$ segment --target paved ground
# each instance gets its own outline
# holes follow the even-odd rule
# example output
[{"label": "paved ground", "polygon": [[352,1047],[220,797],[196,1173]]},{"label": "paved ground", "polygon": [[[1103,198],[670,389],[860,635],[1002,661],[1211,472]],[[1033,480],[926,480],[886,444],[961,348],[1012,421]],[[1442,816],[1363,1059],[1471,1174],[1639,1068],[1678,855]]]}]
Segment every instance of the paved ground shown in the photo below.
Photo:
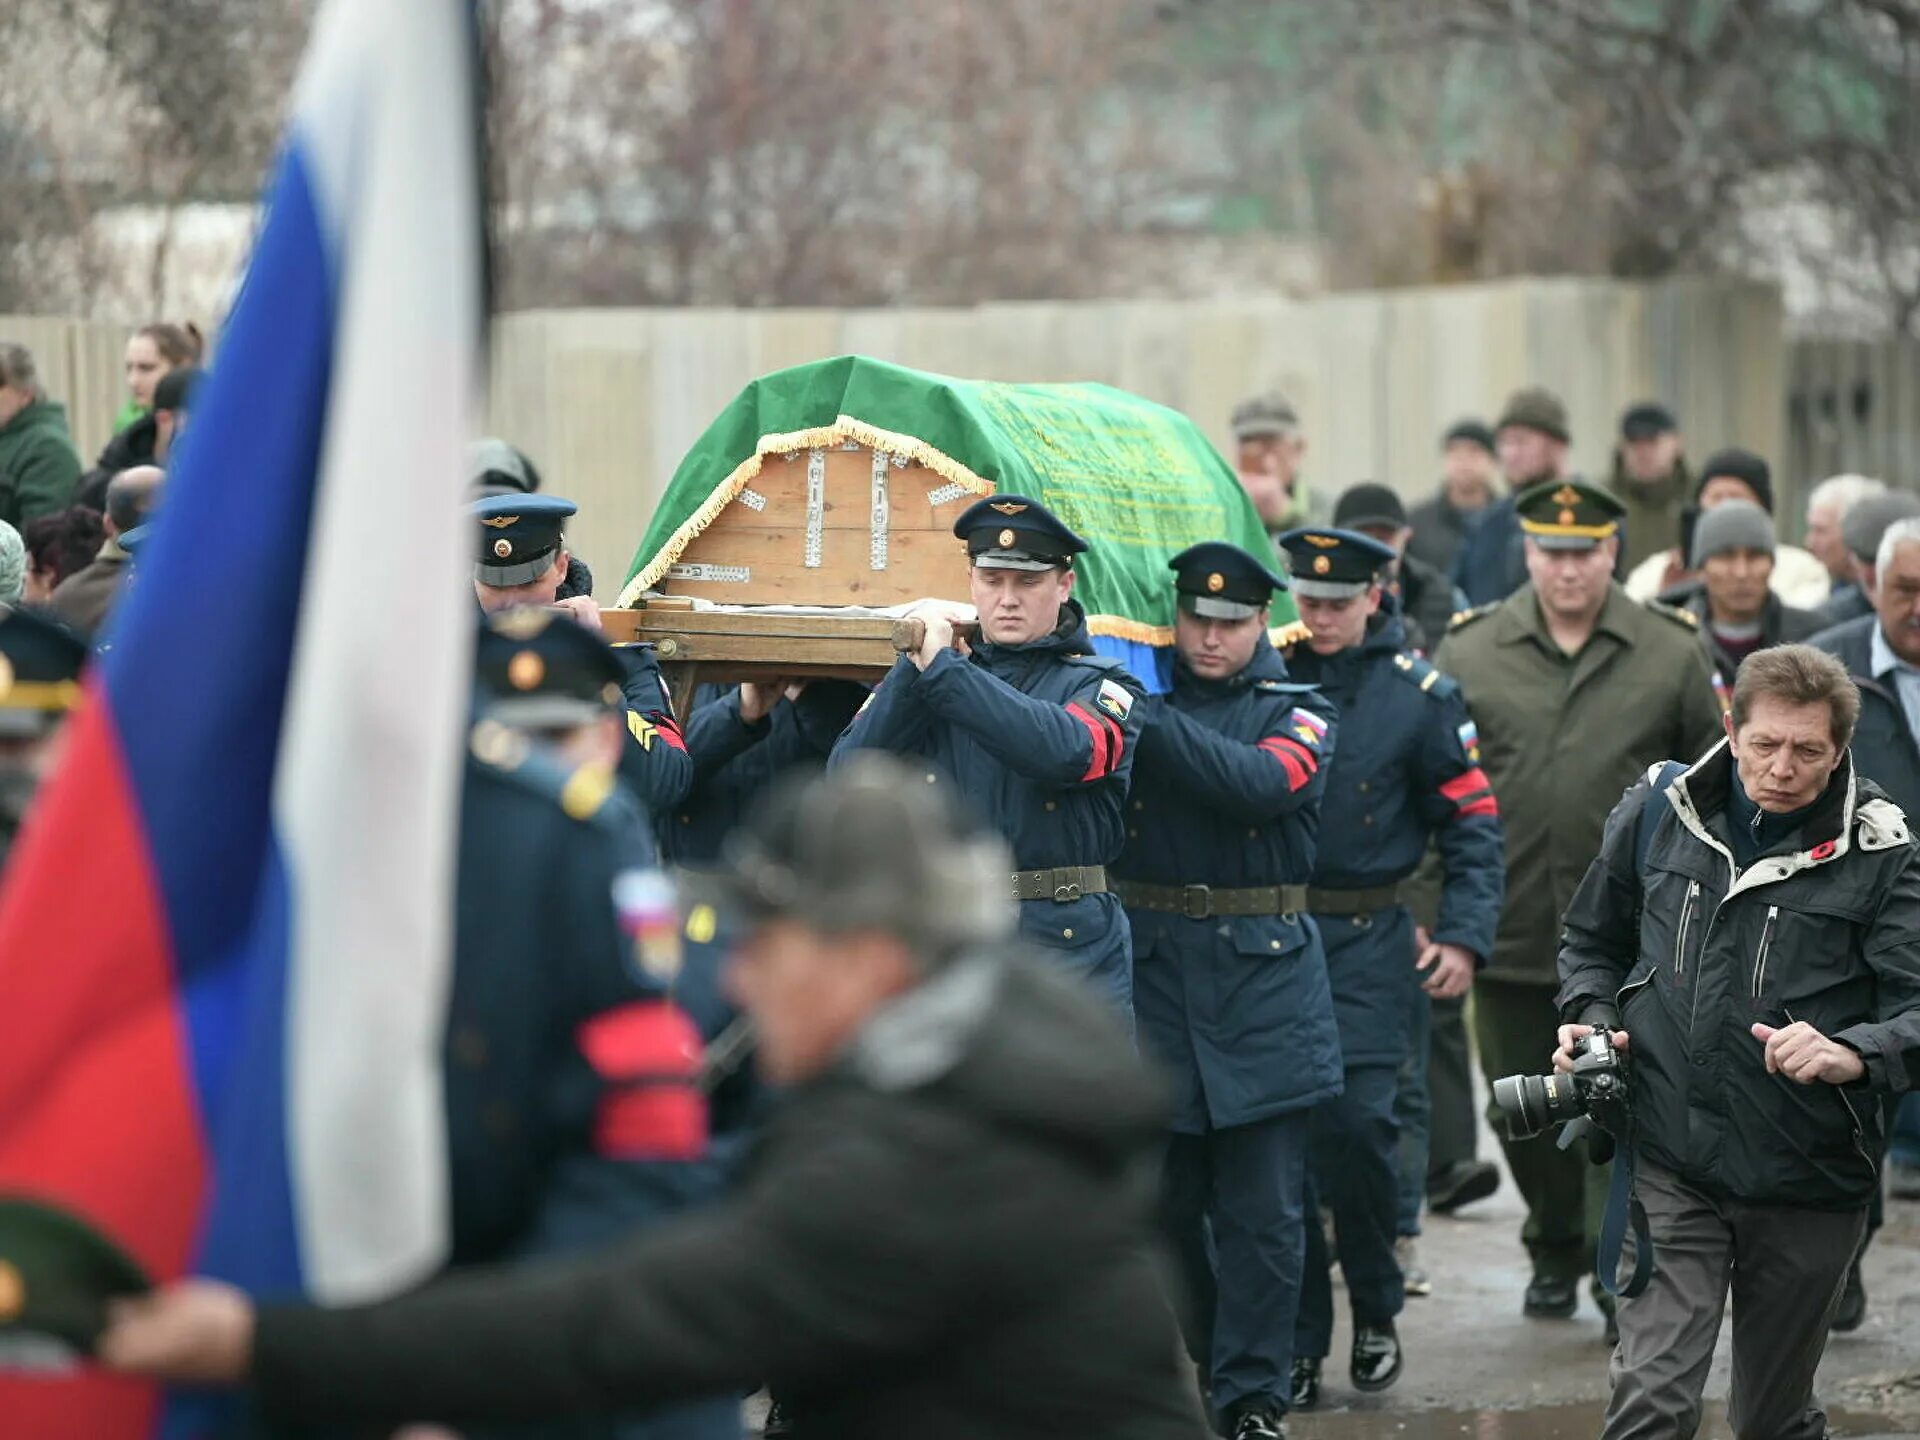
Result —
[{"label": "paved ground", "polygon": [[[1509,1181],[1498,1194],[1451,1219],[1429,1218],[1421,1256],[1434,1280],[1434,1296],[1410,1299],[1400,1329],[1409,1353],[1407,1373],[1386,1396],[1359,1398],[1345,1383],[1346,1330],[1336,1333],[1321,1410],[1292,1426],[1297,1440],[1363,1436],[1410,1440],[1467,1435],[1477,1440],[1546,1440],[1550,1437],[1594,1436],[1607,1388],[1607,1358],[1600,1317],[1583,1292],[1578,1318],[1562,1322],[1528,1321],[1519,1311],[1528,1270],[1517,1238],[1522,1209]],[[1822,1367],[1820,1394],[1833,1416],[1835,1434],[1849,1436],[1920,1435],[1920,1204],[1895,1202],[1867,1261],[1868,1318],[1859,1332],[1832,1338]],[[1729,1362],[1724,1334],[1708,1395],[1725,1401]],[[1701,1432],[1703,1437],[1731,1435],[1718,1412]],[[1498,1159],[1498,1146],[1483,1133],[1481,1155]]]}]

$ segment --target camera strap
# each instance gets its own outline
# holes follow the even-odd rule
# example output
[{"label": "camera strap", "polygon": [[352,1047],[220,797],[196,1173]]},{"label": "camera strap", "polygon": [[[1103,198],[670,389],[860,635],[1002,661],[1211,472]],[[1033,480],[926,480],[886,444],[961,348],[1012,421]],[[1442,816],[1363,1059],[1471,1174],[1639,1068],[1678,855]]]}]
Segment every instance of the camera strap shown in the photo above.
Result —
[{"label": "camera strap", "polygon": [[[1642,1293],[1651,1279],[1653,1264],[1653,1246],[1648,1219],[1634,1186],[1634,1138],[1630,1124],[1625,1135],[1619,1136],[1612,1162],[1610,1184],[1596,1251],[1596,1276],[1607,1293],[1619,1298],[1631,1298]],[[1629,1225],[1633,1233],[1635,1248],[1633,1272],[1623,1285],[1619,1279],[1621,1255]]]}]

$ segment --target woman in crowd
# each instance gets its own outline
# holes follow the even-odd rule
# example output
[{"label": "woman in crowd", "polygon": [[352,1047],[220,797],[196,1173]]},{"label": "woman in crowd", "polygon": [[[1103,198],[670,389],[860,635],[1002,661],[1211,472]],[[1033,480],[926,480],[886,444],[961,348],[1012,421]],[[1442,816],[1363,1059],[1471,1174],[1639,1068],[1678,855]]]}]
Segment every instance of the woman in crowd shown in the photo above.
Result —
[{"label": "woman in crowd", "polygon": [[62,580],[93,562],[106,536],[101,512],[78,504],[28,522],[23,533],[27,557],[27,570],[22,600],[29,605],[43,604]]}]

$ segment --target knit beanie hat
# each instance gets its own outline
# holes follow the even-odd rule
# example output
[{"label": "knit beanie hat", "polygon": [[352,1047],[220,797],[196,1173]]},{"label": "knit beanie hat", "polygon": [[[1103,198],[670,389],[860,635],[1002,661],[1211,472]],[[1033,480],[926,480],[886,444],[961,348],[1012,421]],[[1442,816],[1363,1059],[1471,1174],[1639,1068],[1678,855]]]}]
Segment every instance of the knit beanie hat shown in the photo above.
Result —
[{"label": "knit beanie hat", "polygon": [[1711,454],[1701,467],[1694,494],[1696,504],[1708,483],[1717,476],[1734,478],[1747,485],[1754,493],[1761,507],[1771,514],[1774,507],[1774,496],[1769,466],[1762,457],[1745,449],[1731,447]]},{"label": "knit beanie hat", "polygon": [[1753,550],[1774,554],[1777,542],[1771,517],[1760,507],[1745,501],[1728,501],[1701,513],[1694,528],[1690,561],[1691,568],[1698,569],[1712,556],[1736,550]]}]

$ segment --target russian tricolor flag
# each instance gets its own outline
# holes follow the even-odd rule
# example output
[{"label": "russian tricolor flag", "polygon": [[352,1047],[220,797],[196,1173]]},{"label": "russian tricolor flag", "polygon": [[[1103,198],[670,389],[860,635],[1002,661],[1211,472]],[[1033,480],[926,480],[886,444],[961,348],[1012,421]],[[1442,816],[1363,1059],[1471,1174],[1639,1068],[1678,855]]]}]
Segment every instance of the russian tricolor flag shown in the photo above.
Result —
[{"label": "russian tricolor flag", "polygon": [[[261,1291],[350,1300],[419,1278],[443,1256],[447,1209],[440,1076],[461,746],[473,638],[460,497],[479,377],[483,268],[474,23],[466,0],[330,0],[318,20],[261,236],[136,579],[0,897],[0,1190],[51,1199],[97,1223],[160,1277],[207,1272]],[[0,1379],[0,1430],[8,1435],[118,1437],[149,1433],[163,1415],[157,1395],[123,1381]],[[179,1402],[165,1412],[169,1432],[197,1433]]]}]

